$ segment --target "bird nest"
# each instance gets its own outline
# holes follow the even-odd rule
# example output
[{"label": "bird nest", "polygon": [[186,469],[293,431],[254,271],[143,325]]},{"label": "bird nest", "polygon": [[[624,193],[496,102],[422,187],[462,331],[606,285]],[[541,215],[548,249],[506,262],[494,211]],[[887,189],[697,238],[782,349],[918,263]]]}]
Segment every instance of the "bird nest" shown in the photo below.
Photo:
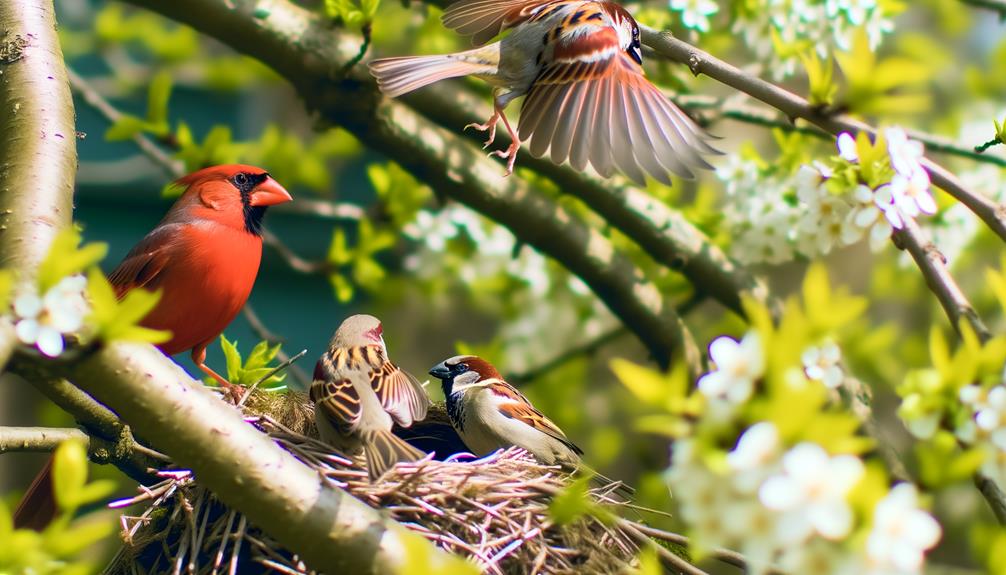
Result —
[{"label": "bird nest", "polygon": [[[567,487],[571,479],[557,468],[543,465],[521,449],[512,448],[475,461],[431,460],[399,465],[372,484],[361,461],[334,452],[314,437],[311,407],[300,394],[257,394],[245,408],[247,420],[321,475],[334,488],[341,488],[448,551],[470,558],[486,573],[602,573],[623,571],[634,562],[640,543],[647,538],[623,521],[615,522],[588,515],[560,526],[552,520],[549,509],[555,495]],[[186,470],[160,471],[162,481],[150,487],[141,486],[138,496],[111,504],[115,508],[139,509],[121,517],[123,547],[105,572],[110,574],[163,573],[252,573],[257,572],[312,573],[300,559],[247,520],[243,515],[220,502]],[[410,433],[447,442],[442,407],[432,410],[429,420]],[[600,506],[631,506],[623,497],[612,495],[617,483],[589,490],[587,496]]]}]

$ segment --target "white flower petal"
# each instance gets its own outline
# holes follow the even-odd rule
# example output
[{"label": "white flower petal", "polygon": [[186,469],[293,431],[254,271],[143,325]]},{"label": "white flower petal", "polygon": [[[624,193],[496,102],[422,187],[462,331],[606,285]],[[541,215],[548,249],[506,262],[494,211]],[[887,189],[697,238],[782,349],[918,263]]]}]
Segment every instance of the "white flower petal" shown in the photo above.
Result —
[{"label": "white flower petal", "polygon": [[25,318],[34,318],[41,312],[43,307],[41,299],[36,294],[22,294],[15,299],[13,305],[14,312],[18,317]]},{"label": "white flower petal", "polygon": [[64,348],[64,343],[62,335],[53,328],[43,327],[39,332],[36,344],[40,352],[50,357],[56,357],[60,355]]},{"label": "white flower petal", "polygon": [[845,160],[851,162],[859,162],[858,153],[855,140],[849,132],[842,132],[837,139],[837,145],[840,157]]},{"label": "white flower petal", "polygon": [[40,328],[38,321],[34,319],[21,319],[15,326],[15,332],[19,340],[24,343],[30,345],[34,344],[37,341]]}]

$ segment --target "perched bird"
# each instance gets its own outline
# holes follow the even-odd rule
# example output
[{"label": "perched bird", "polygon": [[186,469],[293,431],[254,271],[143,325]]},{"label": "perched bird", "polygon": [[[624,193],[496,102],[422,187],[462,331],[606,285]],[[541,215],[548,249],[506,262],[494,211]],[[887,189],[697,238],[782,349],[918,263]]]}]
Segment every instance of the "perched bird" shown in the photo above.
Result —
[{"label": "perched bird", "polygon": [[[245,304],[257,275],[262,251],[261,224],[266,207],[292,200],[288,192],[260,168],[244,165],[220,165],[198,171],[175,181],[184,191],[159,224],[131,250],[109,277],[119,298],[135,287],[162,291],[156,307],[139,323],[148,328],[171,331],[171,339],[157,347],[170,356],[191,349],[193,363],[233,393],[241,393],[224,378],[205,365],[206,349],[223,331]],[[15,513],[15,526],[42,529],[55,517],[56,509],[52,494],[51,459],[30,486]]]},{"label": "perched bird", "polygon": [[[711,138],[644,76],[639,27],[630,14],[617,3],[601,0],[461,0],[448,7],[443,16],[444,25],[472,38],[478,48],[454,54],[377,59],[369,67],[383,93],[393,98],[443,79],[472,75],[493,85],[494,113],[485,124],[466,125],[490,132],[486,147],[493,143],[497,121],[502,120],[513,142],[507,150],[492,153],[508,160],[506,175],[511,174],[521,140],[530,140],[530,154],[540,158],[548,149],[553,162],[560,164],[566,160],[581,172],[589,162],[598,173],[608,178],[616,168],[638,183],[644,183],[646,173],[664,183],[670,183],[669,171],[690,179],[696,167],[711,168],[701,155],[719,153],[705,141]],[[521,111],[518,136],[503,111],[507,103],[526,95]],[[493,44],[484,44],[508,28],[513,32]]]},{"label": "perched bird", "polygon": [[226,389],[231,389],[229,382],[205,364],[206,349],[223,331],[245,305],[257,276],[262,252],[261,226],[266,207],[292,200],[288,192],[263,169],[245,165],[222,165],[203,169],[180,179],[175,183],[185,190],[160,223],[130,251],[109,278],[119,297],[137,287],[162,291],[159,303],[141,323],[144,327],[171,331],[171,340],[157,346],[165,353],[172,355],[191,349],[192,362]]},{"label": "perched bird", "polygon": [[381,322],[371,315],[354,315],[344,320],[333,336],[328,349],[316,364],[310,396],[315,405],[315,421],[322,439],[341,451],[353,456],[363,449],[370,477],[373,481],[400,461],[416,461],[427,455],[392,433],[393,422],[404,428],[424,418],[431,403],[419,381],[409,373],[399,368],[389,360]]},{"label": "perched bird", "polygon": [[568,440],[562,430],[535,408],[523,394],[506,382],[490,363],[476,356],[460,355],[446,360],[432,368],[429,373],[442,381],[448,414],[454,427],[466,445],[475,455],[484,456],[498,449],[514,446],[523,448],[545,464],[576,468],[580,465],[581,449]]}]

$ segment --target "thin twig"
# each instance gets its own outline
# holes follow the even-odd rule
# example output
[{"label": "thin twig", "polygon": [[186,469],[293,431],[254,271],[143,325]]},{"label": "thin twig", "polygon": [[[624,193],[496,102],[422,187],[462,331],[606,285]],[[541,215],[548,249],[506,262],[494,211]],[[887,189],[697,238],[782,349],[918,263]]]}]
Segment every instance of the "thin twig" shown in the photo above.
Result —
[{"label": "thin twig", "polygon": [[[81,76],[76,73],[72,68],[66,68],[72,90],[78,94],[84,102],[97,111],[111,123],[114,124],[120,120],[123,114],[106,99]],[[176,179],[184,175],[184,164],[180,161],[174,159],[152,140],[141,133],[137,133],[131,138],[145,155],[146,155],[172,179]]]},{"label": "thin twig", "polygon": [[[702,95],[684,95],[673,98],[678,105],[691,111],[700,113],[700,120],[707,122],[715,118],[725,118],[746,123],[781,129],[786,131],[804,133],[824,140],[834,140],[834,135],[815,126],[802,123],[795,123],[773,109],[766,109],[741,102],[737,102],[735,98],[720,98]],[[912,139],[922,142],[927,150],[969,159],[977,162],[1006,167],[1006,158],[994,155],[981,153],[985,147],[999,141],[995,140],[983,146],[973,148],[959,144],[948,138],[914,129],[906,129],[907,135]]]},{"label": "thin twig", "polygon": [[53,452],[63,441],[78,440],[88,444],[89,436],[81,430],[73,428],[20,427],[0,427],[0,454],[11,452]]}]

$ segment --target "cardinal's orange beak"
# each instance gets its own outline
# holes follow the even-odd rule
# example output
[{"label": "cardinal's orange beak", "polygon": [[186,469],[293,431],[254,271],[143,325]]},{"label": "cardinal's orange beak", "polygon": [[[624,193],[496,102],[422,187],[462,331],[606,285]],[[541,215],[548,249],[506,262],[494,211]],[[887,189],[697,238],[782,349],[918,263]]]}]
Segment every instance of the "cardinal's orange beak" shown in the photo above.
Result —
[{"label": "cardinal's orange beak", "polygon": [[249,199],[250,206],[269,206],[284,203],[292,200],[291,196],[280,184],[270,177],[253,189]]}]

